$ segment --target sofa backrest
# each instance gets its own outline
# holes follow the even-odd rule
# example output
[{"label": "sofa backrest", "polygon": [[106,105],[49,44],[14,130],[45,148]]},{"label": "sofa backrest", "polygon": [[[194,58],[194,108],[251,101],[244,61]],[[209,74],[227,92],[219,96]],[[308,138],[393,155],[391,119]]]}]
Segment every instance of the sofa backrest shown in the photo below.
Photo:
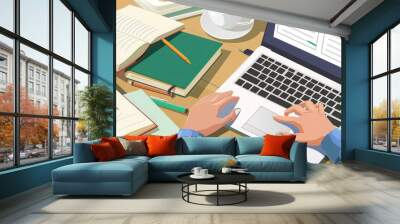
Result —
[{"label": "sofa backrest", "polygon": [[263,137],[236,137],[236,155],[251,154],[258,154],[260,153],[263,146],[264,141]]},{"label": "sofa backrest", "polygon": [[200,154],[220,154],[235,155],[235,138],[229,137],[182,137],[177,142],[177,154],[187,154],[191,155]]},{"label": "sofa backrest", "polygon": [[95,162],[96,160],[91,150],[91,145],[100,143],[100,140],[92,140],[94,141],[90,141],[79,143],[75,143],[74,148],[73,159],[73,163],[78,163]]}]

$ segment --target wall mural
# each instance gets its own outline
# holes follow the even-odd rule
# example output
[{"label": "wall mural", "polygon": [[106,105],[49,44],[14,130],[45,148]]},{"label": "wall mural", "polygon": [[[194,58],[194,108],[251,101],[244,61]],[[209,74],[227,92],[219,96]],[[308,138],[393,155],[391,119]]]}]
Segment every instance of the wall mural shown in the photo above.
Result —
[{"label": "wall mural", "polygon": [[308,161],[313,163],[326,162],[338,163],[341,159],[341,37],[316,32],[198,8],[165,1],[147,0],[131,1],[118,1],[117,6],[117,135],[172,135],[177,133],[182,137],[227,136],[295,135],[296,141],[308,144]]}]

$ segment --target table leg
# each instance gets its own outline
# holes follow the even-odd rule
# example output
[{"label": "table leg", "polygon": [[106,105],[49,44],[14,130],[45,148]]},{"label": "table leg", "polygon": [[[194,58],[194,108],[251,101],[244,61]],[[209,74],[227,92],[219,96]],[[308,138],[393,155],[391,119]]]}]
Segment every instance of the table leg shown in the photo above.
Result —
[{"label": "table leg", "polygon": [[219,206],[219,184],[217,184],[217,206]]},{"label": "table leg", "polygon": [[245,183],[245,201],[247,201],[247,194],[248,190],[247,187],[247,183]]},{"label": "table leg", "polygon": [[198,191],[197,184],[195,184],[195,192],[197,192]]}]

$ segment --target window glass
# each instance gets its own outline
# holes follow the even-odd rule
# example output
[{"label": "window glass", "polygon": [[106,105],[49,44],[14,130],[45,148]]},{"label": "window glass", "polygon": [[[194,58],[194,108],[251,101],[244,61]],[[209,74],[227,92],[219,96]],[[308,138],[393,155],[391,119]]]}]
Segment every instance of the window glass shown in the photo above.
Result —
[{"label": "window glass", "polygon": [[400,66],[400,24],[391,30],[391,45],[390,49],[391,57],[391,69],[399,68]]},{"label": "window glass", "polygon": [[80,101],[80,97],[82,93],[82,92],[89,84],[89,75],[79,70],[75,69],[75,117],[80,117],[81,113]]},{"label": "window glass", "polygon": [[0,26],[9,30],[12,31],[14,30],[14,25],[13,21],[14,15],[14,1],[12,0],[1,0],[0,3]]},{"label": "window glass", "polygon": [[72,90],[71,86],[72,86],[71,66],[65,64],[59,61],[54,59],[53,62],[53,115],[65,117],[72,117]]},{"label": "window glass", "polygon": [[76,17],[75,20],[75,63],[86,69],[89,69],[89,33],[86,29]]},{"label": "window glass", "polygon": [[10,39],[0,34],[0,112],[14,112],[14,83],[13,62],[13,43],[12,39]]},{"label": "window glass", "polygon": [[391,76],[391,116],[400,118],[400,76],[400,72],[397,73],[389,75]]},{"label": "window glass", "polygon": [[76,143],[81,142],[87,141],[88,139],[88,130],[86,122],[83,120],[77,120],[79,121],[75,121],[75,141]]},{"label": "window glass", "polygon": [[69,155],[73,154],[72,153],[72,121],[70,120],[64,120],[56,119],[58,120],[53,120],[53,136],[52,134],[53,142],[53,157],[59,157]]},{"label": "window glass", "polygon": [[373,145],[373,149],[384,151],[387,151],[387,121],[373,121],[372,124],[372,135]]},{"label": "window glass", "polygon": [[20,120],[20,153],[19,151],[20,157],[20,163],[23,164],[33,163],[49,159],[48,146],[48,119],[41,118],[21,117]]},{"label": "window glass", "polygon": [[373,43],[372,48],[372,66],[373,76],[380,74],[387,71],[387,34],[386,34],[381,37],[375,42]]},{"label": "window glass", "polygon": [[[20,60],[20,107],[21,113],[29,114],[33,114],[48,115],[48,108],[49,100],[47,92],[48,90],[48,56],[22,44],[21,43]],[[28,81],[27,67],[31,67],[35,70],[36,76],[34,80],[35,85],[35,89],[34,94],[30,94],[29,89],[28,91],[29,86]],[[34,105],[31,100],[36,101]],[[45,76],[45,80],[43,80],[42,76]],[[44,93],[43,90],[43,86],[44,88]]]},{"label": "window glass", "polygon": [[13,122],[13,117],[9,116],[2,116],[0,115],[0,166],[0,170],[3,169],[7,168],[12,167],[14,163],[13,142],[13,136],[14,138],[13,129],[14,129]]},{"label": "window glass", "polygon": [[71,51],[72,41],[71,43],[72,35],[72,26],[71,22],[72,16],[72,12],[59,0],[53,0],[53,51],[66,59],[71,60]]},{"label": "window glass", "polygon": [[20,0],[20,32],[22,36],[31,41],[43,47],[48,49],[49,43],[49,0]]},{"label": "window glass", "polygon": [[372,87],[372,101],[373,109],[372,107],[373,113],[372,118],[387,118],[387,77],[385,76],[373,80]]},{"label": "window glass", "polygon": [[391,121],[391,151],[396,153],[400,153],[400,120],[395,120]]}]

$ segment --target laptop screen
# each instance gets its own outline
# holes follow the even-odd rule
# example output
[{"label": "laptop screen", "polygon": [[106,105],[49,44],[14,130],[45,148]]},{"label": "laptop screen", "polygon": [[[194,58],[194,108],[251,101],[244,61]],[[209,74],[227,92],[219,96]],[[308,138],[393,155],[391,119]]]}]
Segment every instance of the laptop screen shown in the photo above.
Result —
[{"label": "laptop screen", "polygon": [[270,23],[268,23],[264,36],[262,45],[290,59],[319,73],[336,82],[340,83],[341,79],[341,38],[336,36],[287,26]]}]

